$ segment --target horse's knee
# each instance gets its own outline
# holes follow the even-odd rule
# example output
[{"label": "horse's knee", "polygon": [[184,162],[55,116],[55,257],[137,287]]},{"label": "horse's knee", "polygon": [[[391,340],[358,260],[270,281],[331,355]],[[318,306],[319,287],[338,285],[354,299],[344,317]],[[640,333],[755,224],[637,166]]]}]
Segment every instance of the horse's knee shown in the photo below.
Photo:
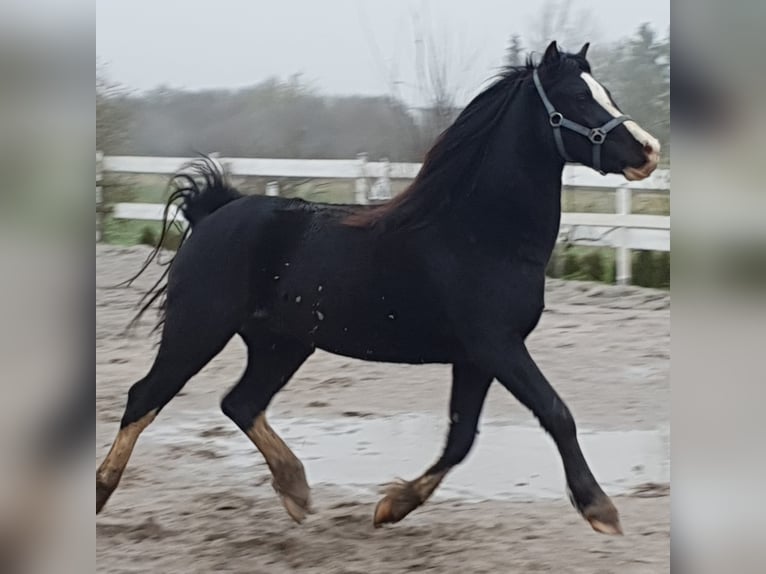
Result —
[{"label": "horse's knee", "polygon": [[246,432],[253,423],[255,418],[255,413],[253,413],[251,404],[240,395],[235,388],[225,395],[220,404],[221,411],[241,429]]},{"label": "horse's knee", "polygon": [[573,438],[576,434],[576,423],[569,409],[565,403],[557,398],[552,404],[542,418],[541,422],[546,430],[554,437],[567,438]]},{"label": "horse's knee", "polygon": [[174,375],[163,373],[154,368],[148,375],[131,386],[128,392],[127,402],[122,421],[120,426],[124,427],[141,419],[151,411],[158,412],[164,408],[181,389],[187,381]]},{"label": "horse's knee", "polygon": [[238,408],[238,403],[233,396],[233,392],[230,392],[225,395],[221,401],[220,406],[222,412],[229,418],[233,420],[237,419],[242,409]]},{"label": "horse's knee", "polygon": [[156,406],[151,399],[151,392],[149,388],[148,377],[145,377],[132,385],[128,392],[126,406],[121,423],[122,428],[141,419]]}]

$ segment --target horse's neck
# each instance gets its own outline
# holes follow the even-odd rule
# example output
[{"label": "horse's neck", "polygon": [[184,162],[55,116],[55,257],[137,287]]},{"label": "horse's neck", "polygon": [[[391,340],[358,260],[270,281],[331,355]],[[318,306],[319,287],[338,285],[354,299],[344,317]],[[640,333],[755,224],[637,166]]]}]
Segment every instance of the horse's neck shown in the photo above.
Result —
[{"label": "horse's neck", "polygon": [[475,187],[469,195],[456,216],[460,218],[469,233],[484,237],[502,250],[524,249],[525,256],[533,257],[543,263],[547,261],[555,244],[559,226],[561,210],[561,181],[564,163],[546,138],[549,134],[541,131],[537,122],[529,121],[533,102],[521,102],[512,109],[499,127],[488,149]]}]

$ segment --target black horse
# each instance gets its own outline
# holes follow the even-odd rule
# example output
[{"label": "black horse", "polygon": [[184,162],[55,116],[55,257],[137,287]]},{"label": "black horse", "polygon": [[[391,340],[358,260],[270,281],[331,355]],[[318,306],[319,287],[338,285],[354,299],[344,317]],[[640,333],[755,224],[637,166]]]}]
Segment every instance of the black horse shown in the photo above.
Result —
[{"label": "black horse", "polygon": [[165,284],[154,286],[147,306],[163,294],[162,338],[150,373],[131,387],[118,436],[97,473],[97,513],[116,487],[139,434],[182,387],[238,334],[247,345],[248,361],[244,375],[222,400],[222,409],[262,452],[273,475],[273,484],[291,517],[300,522],[310,510],[309,491],[302,464],[266,421],[265,411],[271,400],[316,348],[365,360],[418,364],[448,363],[453,365],[449,434],[442,456],[416,480],[392,484],[374,511],[374,525],[398,521],[426,501],[451,468],[462,461],[471,448],[487,391],[494,378],[531,410],[556,443],[563,462],[571,501],[597,532],[622,533],[617,510],[593,476],[581,452],[572,415],[530,356],[524,341],[537,324],[544,307],[544,273],[560,227],[561,179],[565,160],[583,163],[606,173],[623,173],[632,180],[647,177],[657,166],[660,144],[619,111],[606,90],[591,77],[586,45],[577,54],[561,53],[554,41],[536,66],[533,62],[506,70],[498,80],[472,101],[429,151],[418,177],[407,190],[385,205],[369,207],[323,205],[290,199],[242,195],[230,186],[216,161],[204,157],[176,176],[169,204],[177,201],[193,229],[173,260]]}]

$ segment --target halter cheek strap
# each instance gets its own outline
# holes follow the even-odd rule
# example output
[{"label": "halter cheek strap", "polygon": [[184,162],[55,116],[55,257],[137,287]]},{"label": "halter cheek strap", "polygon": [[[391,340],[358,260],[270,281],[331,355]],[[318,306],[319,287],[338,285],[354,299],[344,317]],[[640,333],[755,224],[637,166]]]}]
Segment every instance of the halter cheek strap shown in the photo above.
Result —
[{"label": "halter cheek strap", "polygon": [[589,128],[566,118],[556,110],[544,91],[537,69],[533,73],[533,79],[538,93],[548,114],[549,122],[553,130],[554,138],[559,152],[566,162],[574,162],[567,152],[564,145],[561,128],[566,128],[588,138],[593,145],[592,150],[592,167],[604,175],[601,166],[601,148],[606,139],[609,132],[631,118],[624,114],[613,118],[599,127]]}]

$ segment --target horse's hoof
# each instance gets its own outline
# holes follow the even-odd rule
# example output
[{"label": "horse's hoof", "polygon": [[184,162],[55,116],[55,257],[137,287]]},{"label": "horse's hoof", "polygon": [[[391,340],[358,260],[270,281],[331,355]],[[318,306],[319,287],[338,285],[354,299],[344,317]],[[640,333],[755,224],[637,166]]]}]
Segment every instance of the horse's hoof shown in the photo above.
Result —
[{"label": "horse's hoof", "polygon": [[304,521],[307,515],[313,513],[311,506],[310,489],[305,479],[305,475],[301,472],[300,474],[290,477],[290,483],[286,485],[273,480],[272,485],[281,498],[282,503],[290,517],[296,522],[300,524]]},{"label": "horse's hoof", "polygon": [[619,520],[615,523],[604,523],[596,519],[590,519],[589,522],[592,528],[596,531],[603,534],[614,535],[623,535],[622,527],[619,522]]},{"label": "horse's hoof", "polygon": [[602,534],[615,535],[623,535],[623,531],[620,523],[619,514],[617,509],[609,498],[605,494],[583,511],[583,516],[589,523],[594,530]]},{"label": "horse's hoof", "polygon": [[301,524],[305,519],[307,515],[313,513],[309,500],[301,501],[288,495],[281,495],[282,503],[288,514],[296,523]]},{"label": "horse's hoof", "polygon": [[421,499],[414,487],[412,482],[402,481],[398,481],[387,486],[384,491],[386,496],[378,502],[375,508],[373,520],[373,524],[376,529],[387,523],[395,523],[400,521],[421,504]]}]

